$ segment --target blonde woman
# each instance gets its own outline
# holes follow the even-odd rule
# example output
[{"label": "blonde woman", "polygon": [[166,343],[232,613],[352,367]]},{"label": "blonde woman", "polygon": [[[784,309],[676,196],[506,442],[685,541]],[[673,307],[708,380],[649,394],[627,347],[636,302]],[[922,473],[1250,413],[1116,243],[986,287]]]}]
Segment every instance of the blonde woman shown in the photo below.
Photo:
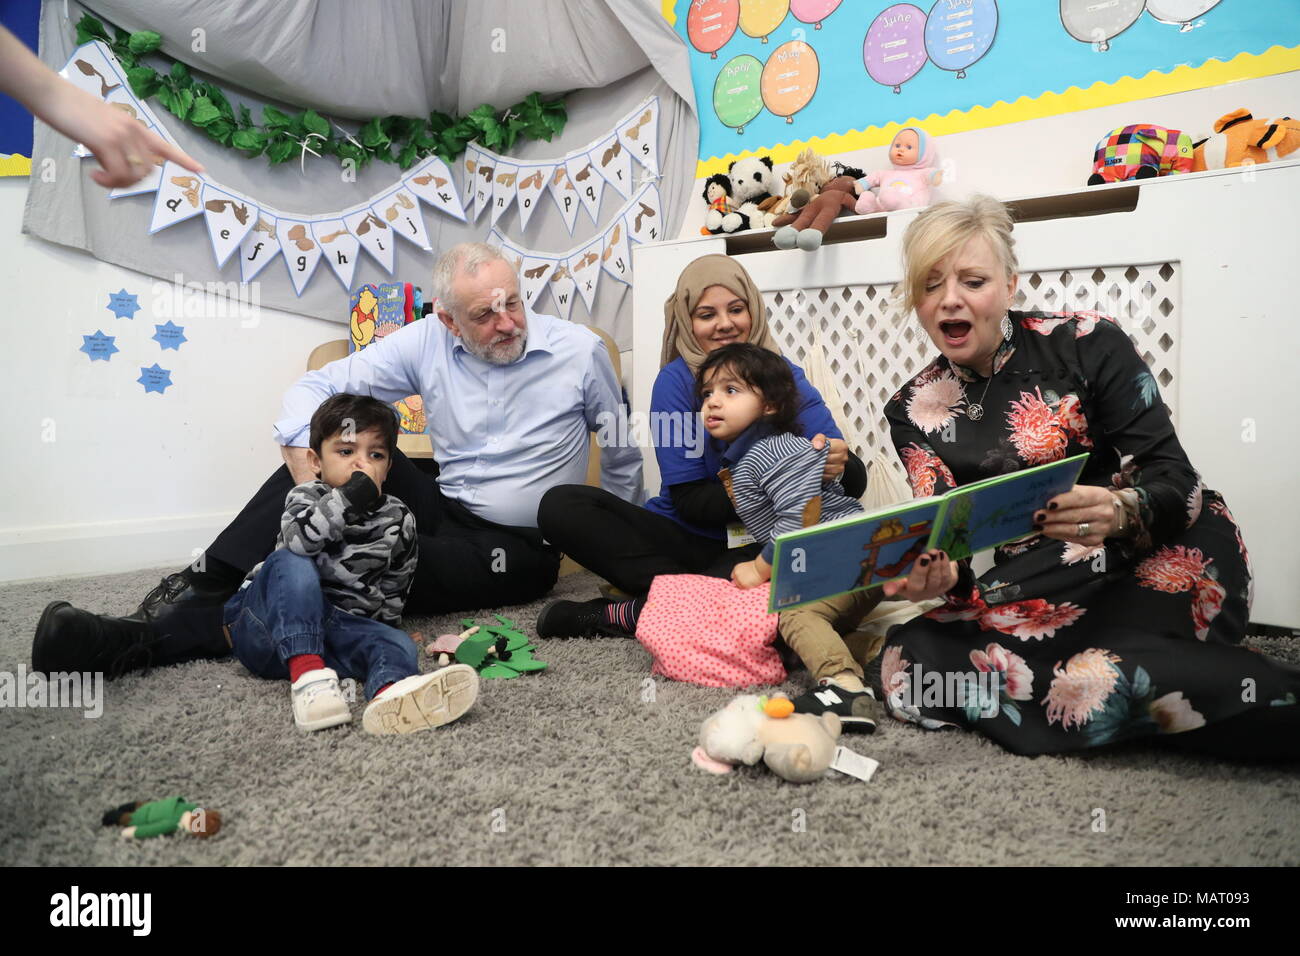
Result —
[{"label": "blonde woman", "polygon": [[913,222],[904,237],[904,302],[942,354],[898,391],[886,408],[893,440],[917,496],[941,493],[951,487],[1088,452],[1088,461],[1075,488],[1042,504],[1035,536],[997,549],[995,567],[980,577],[937,552],[922,557],[907,581],[885,586],[888,594],[916,600],[942,596],[947,604],[890,632],[882,662],[882,682],[892,715],[931,728],[958,725],[977,729],[1015,753],[1067,752],[1137,737],[1159,738],[1191,749],[1242,756],[1300,757],[1300,670],[1241,647],[1250,609],[1250,571],[1242,535],[1221,495],[1205,486],[1180,445],[1154,378],[1120,326],[1095,312],[1049,313],[1010,310],[1018,279],[1011,216],[997,200],[979,197],[930,207]]}]

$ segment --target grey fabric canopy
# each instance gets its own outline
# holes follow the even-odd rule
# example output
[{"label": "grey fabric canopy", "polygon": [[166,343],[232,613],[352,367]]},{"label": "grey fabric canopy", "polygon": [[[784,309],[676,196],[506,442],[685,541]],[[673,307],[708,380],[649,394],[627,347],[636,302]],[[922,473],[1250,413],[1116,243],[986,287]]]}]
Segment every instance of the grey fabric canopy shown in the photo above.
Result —
[{"label": "grey fabric canopy", "polygon": [[[693,190],[699,137],[686,48],[661,15],[656,0],[389,0],[357,4],[339,0],[92,0],[84,8],[111,28],[156,30],[165,37],[161,52],[217,83],[236,105],[245,103],[256,117],[263,102],[296,111],[309,107],[350,129],[375,115],[423,116],[435,110],[461,116],[486,102],[501,110],[533,92],[566,95],[568,121],[563,134],[550,141],[521,140],[505,153],[526,160],[556,159],[610,131],[614,122],[648,96],[659,96],[659,183],[667,236],[676,236]],[[22,229],[33,236],[87,250],[105,261],[168,280],[231,282],[240,280],[236,255],[218,271],[201,216],[149,236],[153,194],[112,199],[79,168],[70,141],[37,122],[33,152],[35,164]],[[202,162],[212,180],[286,212],[309,215],[346,208],[397,182],[403,171],[394,164],[373,162],[347,183],[335,157],[307,157],[305,174],[297,161],[274,167],[214,143],[155,104],[155,111],[179,144]],[[597,225],[581,214],[571,236],[555,204],[546,198],[521,231],[517,208],[506,212],[496,226],[513,244],[543,253],[563,253],[601,233],[624,199],[606,188]],[[435,255],[398,243],[393,277],[362,254],[352,283],[409,280],[426,288],[436,252],[455,243],[488,235],[489,216],[467,225],[425,206],[424,216]],[[299,299],[282,264],[272,263],[257,277],[260,305],[342,322],[349,316],[344,289],[323,262]],[[627,287],[606,276],[601,280],[590,319],[580,300],[569,318],[597,325],[612,334],[623,350],[631,347],[631,298]],[[75,25],[83,9],[46,0],[41,17],[41,58],[59,70],[75,48]],[[35,171],[45,156],[56,159],[54,182],[45,182]],[[203,51],[193,52],[195,30],[202,30]]]}]

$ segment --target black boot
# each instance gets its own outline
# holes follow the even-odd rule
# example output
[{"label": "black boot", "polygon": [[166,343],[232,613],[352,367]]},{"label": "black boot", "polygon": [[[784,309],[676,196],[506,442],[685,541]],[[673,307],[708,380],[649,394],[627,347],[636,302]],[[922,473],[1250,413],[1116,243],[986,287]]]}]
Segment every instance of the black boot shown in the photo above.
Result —
[{"label": "black boot", "polygon": [[607,623],[605,610],[613,602],[603,599],[596,599],[585,602],[558,600],[548,603],[539,614],[536,625],[537,635],[542,638],[607,636],[628,637],[633,636],[626,631]]},{"label": "black boot", "polygon": [[67,602],[57,600],[46,607],[37,627],[32,649],[32,669],[48,673],[52,671],[103,672],[109,680],[133,670],[224,656],[231,651],[222,629],[222,611],[229,593],[193,585],[179,572],[164,578],[129,617],[100,616],[75,608]]}]

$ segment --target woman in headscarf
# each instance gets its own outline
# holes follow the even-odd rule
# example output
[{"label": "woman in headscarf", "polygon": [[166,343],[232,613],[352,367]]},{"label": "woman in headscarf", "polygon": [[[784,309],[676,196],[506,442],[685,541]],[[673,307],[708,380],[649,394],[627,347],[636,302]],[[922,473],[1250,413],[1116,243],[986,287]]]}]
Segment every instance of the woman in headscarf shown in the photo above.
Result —
[{"label": "woman in headscarf", "polygon": [[[660,371],[652,391],[650,425],[662,482],[659,495],[638,508],[601,489],[577,485],[561,486],[546,492],[539,506],[538,524],[548,542],[634,598],[644,596],[656,575],[696,573],[727,578],[736,563],[753,558],[760,548],[746,541],[736,511],[718,476],[723,448],[703,430],[695,387],[696,371],[708,353],[734,342],[747,342],[781,354],[768,326],[762,295],[745,269],[731,257],[715,254],[701,257],[685,268],[665,306],[665,325]],[[866,466],[850,452],[827,406],[799,367],[790,363],[800,397],[798,423],[818,447],[827,442],[826,479],[838,476],[848,495],[859,498],[866,489]],[[600,600],[585,602],[555,601],[544,608],[537,625],[539,636],[580,636],[602,632],[625,633],[630,629],[616,620],[619,606]]]}]

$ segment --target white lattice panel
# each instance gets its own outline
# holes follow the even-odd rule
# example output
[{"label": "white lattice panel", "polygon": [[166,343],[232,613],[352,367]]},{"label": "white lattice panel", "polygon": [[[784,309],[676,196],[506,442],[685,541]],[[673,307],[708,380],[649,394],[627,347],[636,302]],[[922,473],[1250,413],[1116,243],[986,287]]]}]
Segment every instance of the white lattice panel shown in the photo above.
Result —
[{"label": "white lattice panel", "polygon": [[[839,392],[844,421],[866,446],[853,449],[866,461],[881,449],[901,476],[902,468],[888,441],[888,429],[882,409],[895,392],[938,353],[914,316],[902,321],[893,299],[894,285],[845,285],[814,289],[769,290],[764,293],[773,332],[785,356],[806,369],[817,344]],[[1178,408],[1179,263],[1161,263],[1022,273],[1012,308],[1051,311],[1094,311],[1114,317],[1121,324],[1160,383],[1164,400],[1171,410]]]}]

